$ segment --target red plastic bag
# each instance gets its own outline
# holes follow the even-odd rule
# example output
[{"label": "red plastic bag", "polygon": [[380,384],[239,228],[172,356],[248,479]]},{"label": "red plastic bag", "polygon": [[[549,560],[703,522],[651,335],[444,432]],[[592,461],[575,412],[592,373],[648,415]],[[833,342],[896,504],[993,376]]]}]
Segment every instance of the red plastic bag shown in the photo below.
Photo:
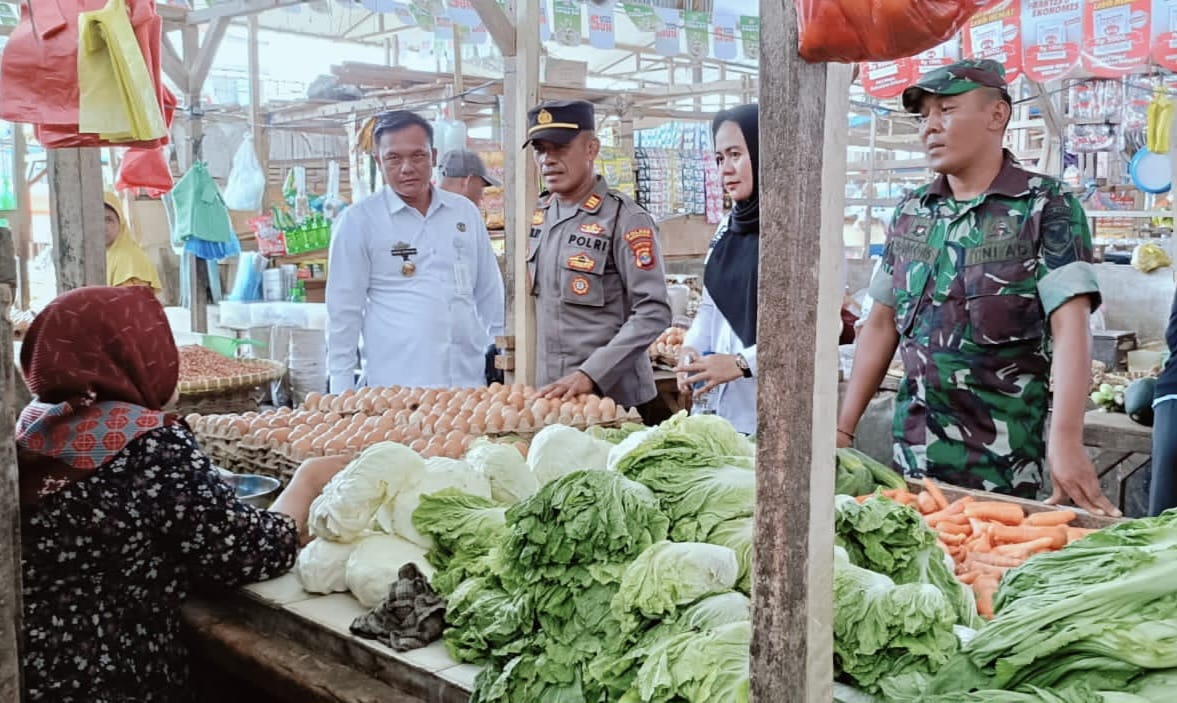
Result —
[{"label": "red plastic bag", "polygon": [[124,153],[115,182],[116,191],[138,190],[153,198],[157,198],[170,191],[174,185],[164,146],[147,149],[139,148],[130,148]]},{"label": "red plastic bag", "polygon": [[[37,141],[44,149],[112,146],[96,134],[79,133],[77,123],[65,125],[49,124],[34,124],[34,130]],[[162,90],[165,124],[171,126],[178,102],[174,95],[164,86]],[[166,136],[160,139],[147,141],[120,143],[113,146],[140,148],[149,149],[168,144],[171,140]]]},{"label": "red plastic bag", "polygon": [[798,18],[800,56],[808,62],[838,62],[885,61],[910,57],[939,45],[958,32],[970,17],[991,1],[971,0],[794,0]]}]

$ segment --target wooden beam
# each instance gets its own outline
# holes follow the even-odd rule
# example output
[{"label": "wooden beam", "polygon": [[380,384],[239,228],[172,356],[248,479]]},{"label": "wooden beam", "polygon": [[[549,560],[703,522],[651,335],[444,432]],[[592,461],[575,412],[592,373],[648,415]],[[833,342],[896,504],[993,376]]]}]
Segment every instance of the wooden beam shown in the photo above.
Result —
[{"label": "wooden beam", "polygon": [[233,0],[235,1],[221,3],[199,10],[189,10],[186,18],[188,25],[198,25],[218,19],[230,19],[257,14],[269,10],[306,3],[310,0]]},{"label": "wooden beam", "polygon": [[[789,189],[764,189],[760,204],[762,222],[758,332],[758,433],[751,664],[751,700],[755,703],[777,702],[787,690],[790,703],[827,703],[832,699],[833,661],[832,620],[833,480],[839,290],[838,259],[841,255],[846,119],[849,108],[850,66],[807,64],[799,57],[795,5],[789,0],[761,0],[760,147],[760,183],[790,183]],[[814,258],[812,233],[821,232],[820,255]],[[787,305],[781,291],[790,291]]]},{"label": "wooden beam", "polygon": [[13,150],[13,190],[17,199],[17,208],[14,220],[16,256],[17,260],[17,279],[19,286],[19,305],[22,310],[28,310],[31,302],[31,289],[29,263],[32,251],[31,211],[30,192],[27,176],[26,158],[27,154],[27,144],[24,124],[14,123],[13,128],[14,141]]},{"label": "wooden beam", "polygon": [[196,54],[189,73],[188,92],[197,95],[201,93],[220,44],[230,24],[230,18],[221,17],[213,20],[210,25]]},{"label": "wooden beam", "polygon": [[189,84],[189,71],[166,32],[162,37],[161,46],[162,50],[161,59],[163,71],[177,86],[184,90]]},{"label": "wooden beam", "polygon": [[15,260],[12,234],[5,228],[0,228],[0,700],[18,702],[23,699],[20,650],[22,613],[21,561],[19,488],[14,435],[17,396],[15,387],[12,330],[7,311],[12,302],[12,285],[15,281]]},{"label": "wooden beam", "polygon": [[494,0],[471,0],[472,4],[479,15],[489,34],[504,58],[515,56],[517,43],[516,26],[507,15],[501,6]]},{"label": "wooden beam", "polygon": [[[188,109],[188,144],[181,162],[186,162],[188,169],[201,158],[203,133],[202,128],[202,110],[200,92],[207,69],[201,74],[196,65],[205,57],[211,67],[211,55],[215,53],[216,44],[208,44],[212,36],[206,37],[204,44],[200,42],[198,27],[190,25],[183,30],[183,49],[185,58],[195,57],[186,102]],[[181,259],[181,266],[187,266],[188,298],[191,332],[204,333],[208,331],[207,322],[208,268],[205,262],[186,252]],[[213,35],[215,24],[209,28],[209,34]],[[226,24],[228,20],[217,20]],[[212,50],[206,53],[206,47]],[[223,29],[219,32],[223,37]]]},{"label": "wooden beam", "polygon": [[520,28],[515,37],[515,52],[504,60],[504,110],[503,146],[505,157],[505,181],[512,186],[507,188],[505,249],[506,257],[506,309],[505,319],[506,335],[515,339],[515,369],[507,378],[533,386],[536,378],[536,335],[534,298],[530,295],[527,268],[527,246],[531,219],[538,197],[537,172],[528,152],[521,148],[526,139],[527,129],[526,112],[539,101],[539,60],[540,52],[539,29],[539,0],[514,0],[514,26]]},{"label": "wooden beam", "polygon": [[71,148],[47,150],[50,202],[50,214],[58,294],[85,286],[106,285],[105,243],[103,221],[103,181],[98,148]]}]

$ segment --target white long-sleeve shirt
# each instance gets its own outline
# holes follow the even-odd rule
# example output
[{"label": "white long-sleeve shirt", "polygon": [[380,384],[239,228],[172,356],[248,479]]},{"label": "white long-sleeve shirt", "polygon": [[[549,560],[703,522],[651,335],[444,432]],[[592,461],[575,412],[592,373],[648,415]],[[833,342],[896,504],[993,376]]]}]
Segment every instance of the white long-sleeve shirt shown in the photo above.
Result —
[{"label": "white long-sleeve shirt", "polygon": [[714,302],[705,287],[703,297],[691,326],[684,338],[684,346],[693,348],[701,354],[708,352],[716,354],[743,354],[753,374],[752,378],[740,378],[716,387],[711,393],[710,403],[718,415],[726,419],[741,433],[752,434],[756,433],[757,367],[756,345],[745,346]]},{"label": "white long-sleeve shirt", "polygon": [[[504,287],[490,239],[478,209],[466,198],[433,187],[431,205],[425,215],[407,205],[387,186],[346,209],[335,225],[329,253],[329,270],[326,298],[328,317],[328,360],[331,392],[338,392],[353,387],[359,344],[363,340],[367,386],[470,387],[485,385],[485,352],[495,335],[502,335],[504,314]],[[397,247],[417,249],[409,259],[416,267],[412,276],[404,273],[404,258],[391,252]]]}]

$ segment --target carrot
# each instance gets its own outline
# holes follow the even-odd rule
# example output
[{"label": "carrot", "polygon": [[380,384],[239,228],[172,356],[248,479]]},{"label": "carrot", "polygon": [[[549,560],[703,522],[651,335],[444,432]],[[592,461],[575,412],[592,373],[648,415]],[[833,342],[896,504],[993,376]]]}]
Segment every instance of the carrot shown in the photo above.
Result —
[{"label": "carrot", "polygon": [[1067,544],[1067,533],[1065,528],[1061,526],[1051,527],[1042,527],[993,525],[991,532],[994,541],[1004,544],[1011,544],[1024,543],[1045,538],[1050,540],[1050,549],[1060,549]]},{"label": "carrot", "polygon": [[966,496],[957,500],[950,504],[945,508],[937,511],[926,516],[926,520],[929,524],[958,515],[963,515],[965,506],[973,501],[972,496]]},{"label": "carrot", "polygon": [[1052,539],[1049,537],[1044,537],[1025,542],[1013,544],[1007,544],[994,547],[993,551],[999,554],[1003,554],[1017,558],[1026,559],[1030,556],[1039,552],[1051,549]]},{"label": "carrot", "polygon": [[928,492],[934,500],[936,504],[941,510],[945,509],[949,506],[949,502],[939,487],[932,481],[928,478],[924,477],[922,482]]},{"label": "carrot", "polygon": [[1002,567],[1006,567],[1010,568],[1020,566],[1025,560],[1006,555],[993,552],[988,553],[973,551],[970,556],[976,562]]},{"label": "carrot", "polygon": [[983,617],[990,619],[994,616],[993,600],[997,589],[997,579],[987,576],[977,578],[972,585],[976,597],[978,613]]},{"label": "carrot", "polygon": [[943,534],[961,535],[966,536],[972,534],[973,530],[969,525],[960,525],[948,522],[942,522],[935,528],[938,533]]},{"label": "carrot", "polygon": [[946,544],[952,546],[957,546],[962,545],[965,541],[967,536],[964,534],[941,533],[938,538]]},{"label": "carrot", "polygon": [[1019,505],[995,501],[983,501],[973,503],[965,506],[965,514],[970,517],[990,521],[1004,523],[1010,525],[1017,525],[1022,523],[1025,517],[1023,509]]},{"label": "carrot", "polygon": [[1042,527],[1065,525],[1076,519],[1077,515],[1073,510],[1048,510],[1029,514],[1025,521],[1027,525]]},{"label": "carrot", "polygon": [[935,512],[938,508],[936,503],[931,494],[925,491],[921,491],[917,496],[917,502],[919,510],[922,514],[929,514]]},{"label": "carrot", "polygon": [[1073,527],[1067,526],[1065,528],[1067,535],[1068,544],[1082,538],[1095,531],[1091,529]]},{"label": "carrot", "polygon": [[966,585],[972,585],[980,575],[978,571],[966,571],[957,575],[957,580]]},{"label": "carrot", "polygon": [[998,566],[984,563],[985,562],[974,561],[966,561],[966,568],[978,574],[978,576],[989,575],[998,578],[1013,567]]},{"label": "carrot", "polygon": [[958,514],[944,516],[934,521],[927,518],[925,520],[929,525],[934,528],[940,525],[949,524],[964,526],[969,525],[969,518],[962,513]]}]

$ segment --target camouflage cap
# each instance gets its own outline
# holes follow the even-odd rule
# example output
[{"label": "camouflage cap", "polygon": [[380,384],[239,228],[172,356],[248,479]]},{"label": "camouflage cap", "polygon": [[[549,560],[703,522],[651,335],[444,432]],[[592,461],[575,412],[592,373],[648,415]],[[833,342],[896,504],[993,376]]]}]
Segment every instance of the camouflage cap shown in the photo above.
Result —
[{"label": "camouflage cap", "polygon": [[906,111],[913,113],[919,112],[922,99],[928,94],[946,96],[959,95],[984,87],[994,88],[1002,91],[1006,99],[1009,100],[1004,68],[999,62],[989,59],[960,61],[931,71],[902,93],[902,102]]}]

